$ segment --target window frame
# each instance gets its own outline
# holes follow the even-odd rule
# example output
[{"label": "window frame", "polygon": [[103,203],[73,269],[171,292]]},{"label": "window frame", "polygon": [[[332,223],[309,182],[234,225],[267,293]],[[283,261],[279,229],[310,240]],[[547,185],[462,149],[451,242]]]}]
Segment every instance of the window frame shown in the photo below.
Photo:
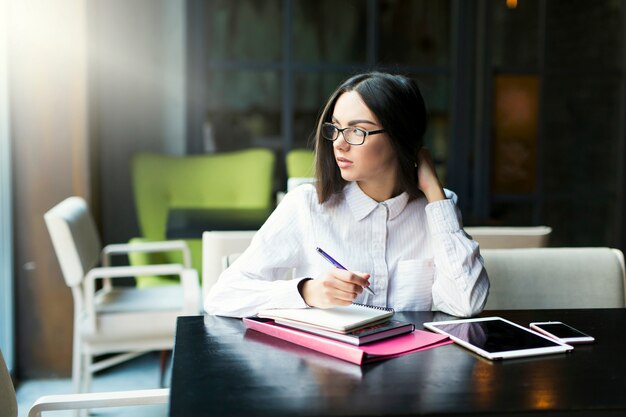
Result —
[{"label": "window frame", "polygon": [[[283,158],[293,146],[295,108],[294,104],[295,78],[302,73],[360,72],[376,70],[404,73],[423,76],[443,76],[448,78],[449,87],[448,108],[449,122],[448,153],[446,161],[447,179],[446,186],[454,190],[458,196],[462,209],[469,208],[468,193],[470,186],[469,165],[467,155],[474,137],[465,137],[459,132],[468,132],[473,122],[470,109],[473,104],[473,89],[468,81],[473,78],[473,20],[460,17],[474,14],[474,8],[469,4],[460,0],[450,0],[450,58],[447,65],[377,65],[379,57],[379,0],[366,0],[367,25],[366,34],[366,62],[361,64],[303,63],[294,61],[293,48],[294,0],[281,0],[283,13],[281,22],[282,40],[282,60],[272,63],[208,60],[203,39],[208,39],[205,5],[203,0],[192,0],[187,3],[187,84],[186,88],[188,100],[186,150],[189,155],[203,153],[202,130],[206,112],[205,86],[207,73],[226,70],[277,71],[281,79],[281,108],[280,133]],[[462,55],[454,52],[463,51]]]}]

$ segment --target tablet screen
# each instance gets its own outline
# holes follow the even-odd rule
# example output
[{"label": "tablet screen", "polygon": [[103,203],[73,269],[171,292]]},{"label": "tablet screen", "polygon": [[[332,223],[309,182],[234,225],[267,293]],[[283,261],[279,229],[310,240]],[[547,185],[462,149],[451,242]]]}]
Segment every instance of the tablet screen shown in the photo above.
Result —
[{"label": "tablet screen", "polygon": [[526,356],[547,353],[565,351],[572,348],[568,345],[549,339],[513,323],[498,317],[469,319],[441,322],[424,323],[425,327],[440,333],[446,334],[459,343],[491,359],[498,358]]}]

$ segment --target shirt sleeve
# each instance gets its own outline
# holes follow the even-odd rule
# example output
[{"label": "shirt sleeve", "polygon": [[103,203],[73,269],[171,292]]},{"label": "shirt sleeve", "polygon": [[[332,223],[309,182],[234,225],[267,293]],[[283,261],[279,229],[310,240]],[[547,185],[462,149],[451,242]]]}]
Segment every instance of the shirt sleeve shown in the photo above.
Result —
[{"label": "shirt sleeve", "polygon": [[436,309],[455,316],[466,317],[475,315],[482,311],[486,302],[489,290],[489,280],[480,255],[478,243],[468,237],[461,225],[461,214],[455,204],[456,196],[447,190],[448,199],[434,202],[426,206],[427,219],[433,242],[433,246],[435,266],[435,277],[432,289],[433,305]]},{"label": "shirt sleeve", "polygon": [[243,317],[256,315],[259,310],[270,308],[308,308],[298,290],[298,284],[304,277],[297,279],[293,278],[293,269],[299,264],[302,251],[302,234],[307,223],[306,214],[310,210],[304,209],[309,196],[304,190],[296,189],[286,195],[265,223],[255,235],[248,249],[226,270],[221,274],[218,280],[210,290],[204,302],[204,307],[207,313],[222,316]]}]

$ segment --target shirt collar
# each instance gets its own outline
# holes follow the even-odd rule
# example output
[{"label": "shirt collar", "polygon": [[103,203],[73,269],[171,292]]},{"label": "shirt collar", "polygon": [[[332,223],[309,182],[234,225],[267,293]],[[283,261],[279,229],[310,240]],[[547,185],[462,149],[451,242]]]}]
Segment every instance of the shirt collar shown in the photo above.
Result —
[{"label": "shirt collar", "polygon": [[356,220],[359,221],[366,217],[381,204],[386,205],[389,211],[389,215],[388,219],[392,219],[399,215],[407,204],[409,198],[408,194],[404,192],[397,196],[380,203],[367,196],[360,188],[357,183],[353,181],[348,183],[343,191],[347,202]]}]

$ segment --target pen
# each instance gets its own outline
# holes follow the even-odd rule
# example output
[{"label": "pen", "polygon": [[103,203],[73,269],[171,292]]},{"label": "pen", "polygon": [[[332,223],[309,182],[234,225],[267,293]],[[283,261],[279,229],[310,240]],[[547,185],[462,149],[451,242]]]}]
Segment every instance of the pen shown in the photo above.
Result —
[{"label": "pen", "polygon": [[[323,250],[317,246],[316,250],[321,256],[329,262],[336,267],[340,269],[347,270],[347,269],[328,254]],[[375,294],[372,289],[368,287],[364,287],[364,289],[368,291],[370,294],[375,295]]]}]

